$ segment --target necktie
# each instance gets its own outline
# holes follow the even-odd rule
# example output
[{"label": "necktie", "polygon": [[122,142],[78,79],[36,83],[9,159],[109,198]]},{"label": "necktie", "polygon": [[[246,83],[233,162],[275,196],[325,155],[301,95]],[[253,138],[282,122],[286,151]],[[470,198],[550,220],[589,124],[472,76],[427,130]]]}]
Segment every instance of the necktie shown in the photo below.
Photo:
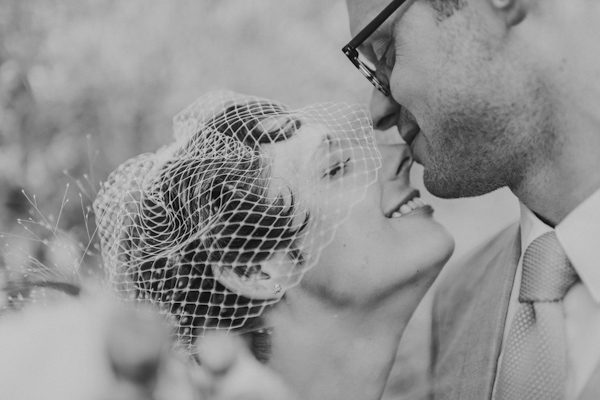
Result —
[{"label": "necktie", "polygon": [[566,366],[566,351],[564,317],[562,300],[567,291],[578,279],[577,275],[558,241],[554,232],[548,232],[532,242],[524,253],[521,286],[518,300],[520,304],[511,326],[500,368],[494,399],[501,400],[563,400],[565,396]]}]

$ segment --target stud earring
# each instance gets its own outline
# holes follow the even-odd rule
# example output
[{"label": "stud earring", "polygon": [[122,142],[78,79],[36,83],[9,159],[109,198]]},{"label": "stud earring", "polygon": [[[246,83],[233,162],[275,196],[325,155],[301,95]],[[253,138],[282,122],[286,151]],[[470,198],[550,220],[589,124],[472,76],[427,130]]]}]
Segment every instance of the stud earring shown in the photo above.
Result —
[{"label": "stud earring", "polygon": [[280,284],[275,284],[274,287],[274,293],[277,294],[281,292],[282,290],[282,288]]}]

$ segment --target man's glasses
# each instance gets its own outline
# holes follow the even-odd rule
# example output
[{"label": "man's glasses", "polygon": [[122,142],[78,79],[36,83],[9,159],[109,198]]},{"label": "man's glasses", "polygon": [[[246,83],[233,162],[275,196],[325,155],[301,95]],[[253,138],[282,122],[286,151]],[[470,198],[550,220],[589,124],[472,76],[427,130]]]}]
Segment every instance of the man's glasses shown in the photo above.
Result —
[{"label": "man's glasses", "polygon": [[385,22],[406,0],[394,0],[383,9],[373,20],[354,37],[352,39],[342,50],[350,60],[369,81],[382,93],[386,96],[390,96],[391,92],[388,83],[383,81],[377,77],[376,71],[360,59],[357,48]]}]

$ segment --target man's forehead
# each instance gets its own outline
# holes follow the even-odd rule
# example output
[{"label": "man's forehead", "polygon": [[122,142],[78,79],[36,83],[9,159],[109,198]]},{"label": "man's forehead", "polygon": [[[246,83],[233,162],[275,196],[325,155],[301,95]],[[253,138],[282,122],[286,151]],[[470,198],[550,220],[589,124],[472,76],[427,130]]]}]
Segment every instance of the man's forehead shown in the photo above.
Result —
[{"label": "man's forehead", "polygon": [[351,35],[354,36],[362,29],[380,12],[386,7],[391,0],[346,0],[349,16]]}]

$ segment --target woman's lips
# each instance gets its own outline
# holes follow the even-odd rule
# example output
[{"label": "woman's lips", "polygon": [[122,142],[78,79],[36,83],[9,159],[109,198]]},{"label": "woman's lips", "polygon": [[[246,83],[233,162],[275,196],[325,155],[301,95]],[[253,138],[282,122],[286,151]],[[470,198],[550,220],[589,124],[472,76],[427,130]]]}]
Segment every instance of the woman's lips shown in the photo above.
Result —
[{"label": "woman's lips", "polygon": [[[421,212],[422,211],[429,213],[433,212],[432,208],[420,198],[420,194],[418,190],[413,189],[403,197],[399,203],[393,208],[385,213],[386,218],[397,218],[413,214],[417,211]],[[423,210],[419,209],[423,208]]]},{"label": "woman's lips", "polygon": [[413,198],[413,199],[402,205],[395,211],[391,214],[390,218],[398,218],[412,215],[421,214],[430,214],[434,211],[432,207],[428,204],[427,204],[418,197]]}]

